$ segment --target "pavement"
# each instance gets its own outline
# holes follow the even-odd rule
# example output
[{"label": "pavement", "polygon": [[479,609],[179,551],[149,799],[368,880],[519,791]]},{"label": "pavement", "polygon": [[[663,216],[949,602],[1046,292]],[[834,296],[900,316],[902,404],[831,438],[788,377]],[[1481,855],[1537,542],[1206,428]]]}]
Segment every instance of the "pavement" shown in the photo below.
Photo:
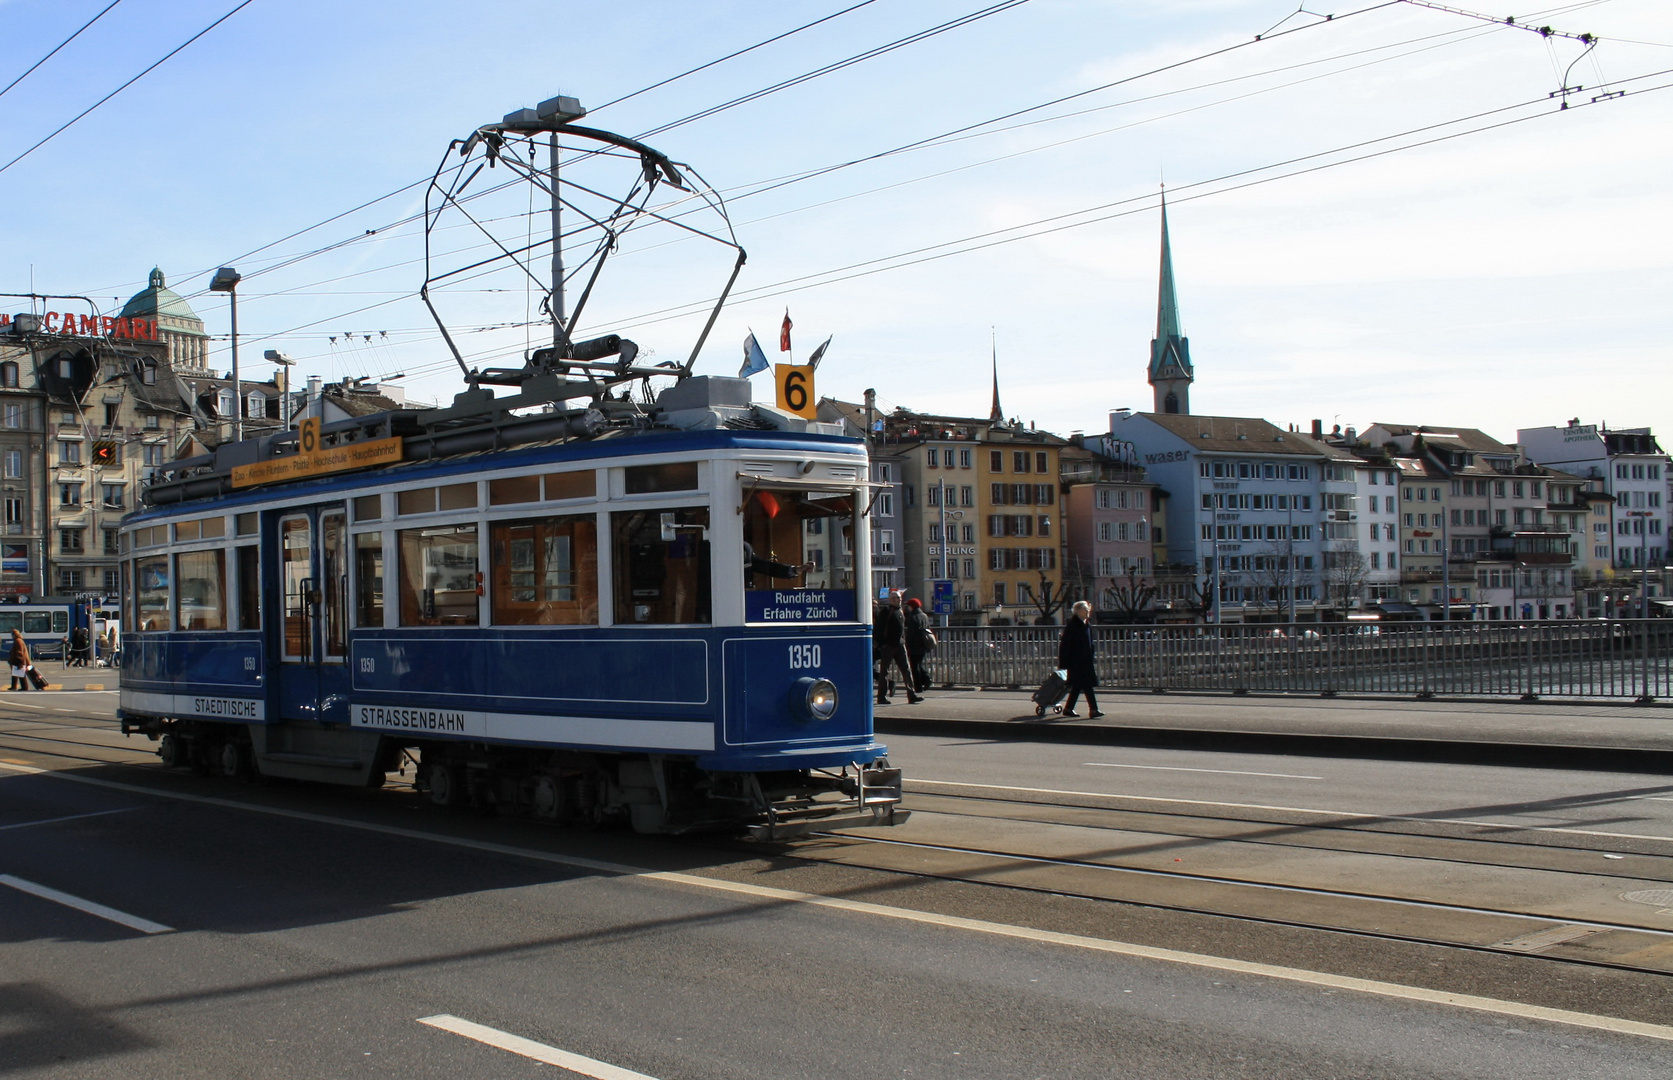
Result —
[{"label": "pavement", "polygon": [[922,704],[876,706],[877,732],[971,738],[1043,740],[1325,756],[1342,756],[1673,773],[1673,706],[1623,703],[1561,703],[1324,698],[1318,695],[1198,695],[1108,692],[1098,694],[1104,717],[1087,718],[1084,701],[1076,708],[1081,717],[1066,719],[1052,713],[1038,719],[1028,691],[951,689],[928,691]]},{"label": "pavement", "polygon": [[[91,666],[68,668],[61,660],[36,661],[35,667],[48,681],[47,690],[60,691],[115,691],[118,687],[118,670]],[[8,692],[0,689],[0,693]]]}]

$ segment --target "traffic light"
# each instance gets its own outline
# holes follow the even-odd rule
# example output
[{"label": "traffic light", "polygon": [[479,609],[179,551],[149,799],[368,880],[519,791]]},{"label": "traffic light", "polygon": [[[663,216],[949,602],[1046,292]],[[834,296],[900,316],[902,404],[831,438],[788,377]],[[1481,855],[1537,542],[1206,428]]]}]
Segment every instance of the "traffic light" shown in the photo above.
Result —
[{"label": "traffic light", "polygon": [[91,464],[103,466],[112,465],[119,463],[119,444],[111,441],[100,441],[93,444],[91,455]]}]

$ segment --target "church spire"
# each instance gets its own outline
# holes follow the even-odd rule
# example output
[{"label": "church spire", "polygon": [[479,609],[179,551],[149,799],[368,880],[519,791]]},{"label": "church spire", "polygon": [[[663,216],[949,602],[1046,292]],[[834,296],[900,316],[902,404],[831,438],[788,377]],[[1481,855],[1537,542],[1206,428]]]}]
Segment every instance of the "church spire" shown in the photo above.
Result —
[{"label": "church spire", "polygon": [[997,423],[1001,422],[1004,418],[1000,400],[997,372],[997,362],[996,339],[989,338],[992,350],[992,402],[990,412],[990,421]]},{"label": "church spire", "polygon": [[1156,413],[1188,413],[1188,390],[1194,376],[1188,353],[1188,340],[1182,335],[1176,295],[1166,211],[1164,190],[1161,206],[1161,247],[1157,325],[1156,336],[1152,343],[1148,379],[1154,388]]}]

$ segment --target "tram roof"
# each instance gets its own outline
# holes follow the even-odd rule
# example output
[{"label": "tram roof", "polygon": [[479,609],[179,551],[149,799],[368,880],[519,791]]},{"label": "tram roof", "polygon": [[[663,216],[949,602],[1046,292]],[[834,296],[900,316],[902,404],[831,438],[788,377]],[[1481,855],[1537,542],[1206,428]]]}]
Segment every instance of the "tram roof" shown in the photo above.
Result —
[{"label": "tram roof", "polygon": [[852,437],[811,432],[719,428],[688,431],[609,430],[589,439],[561,438],[519,444],[510,448],[474,450],[350,472],[266,485],[175,502],[130,513],[123,520],[124,525],[203,513],[210,506],[230,508],[281,501],[307,503],[366,488],[426,479],[478,473],[528,465],[702,454],[728,450],[832,453],[860,457],[867,453],[863,441]]}]

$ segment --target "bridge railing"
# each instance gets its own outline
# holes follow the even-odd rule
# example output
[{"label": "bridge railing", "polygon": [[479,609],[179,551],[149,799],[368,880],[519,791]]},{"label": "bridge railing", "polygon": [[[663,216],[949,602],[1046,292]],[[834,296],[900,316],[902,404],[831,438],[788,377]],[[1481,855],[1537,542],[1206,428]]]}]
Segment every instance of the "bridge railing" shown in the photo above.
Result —
[{"label": "bridge railing", "polygon": [[[1093,627],[1100,685],[1113,689],[1509,698],[1662,699],[1673,697],[1673,619],[1526,622],[1420,622],[1373,625],[1327,623]],[[1032,688],[1054,668],[1060,627],[951,627],[937,629],[939,644],[926,661],[935,684]]]}]

